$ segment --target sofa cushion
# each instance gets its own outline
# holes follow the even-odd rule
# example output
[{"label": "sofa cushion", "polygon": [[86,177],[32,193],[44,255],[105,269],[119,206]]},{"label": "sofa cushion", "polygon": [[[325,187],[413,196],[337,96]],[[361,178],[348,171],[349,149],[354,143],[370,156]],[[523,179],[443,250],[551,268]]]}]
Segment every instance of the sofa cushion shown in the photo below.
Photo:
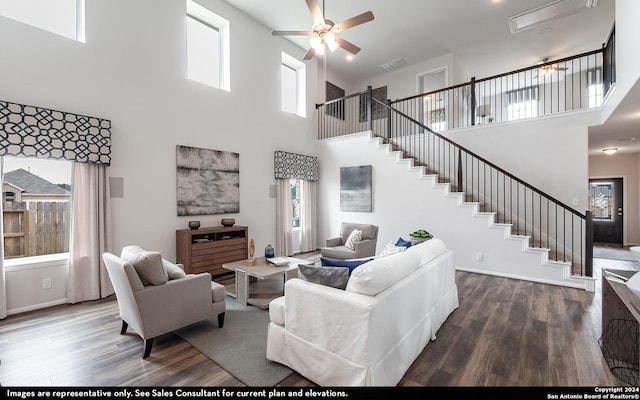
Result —
[{"label": "sofa cushion", "polygon": [[349,277],[349,269],[345,267],[327,267],[303,264],[299,264],[298,267],[302,277],[304,279],[311,282],[344,290],[347,284]]},{"label": "sofa cushion", "polygon": [[321,257],[321,265],[327,267],[345,267],[349,269],[347,270],[350,276],[354,269],[363,264],[369,261],[373,260],[373,258],[359,259],[349,259],[345,260],[341,259],[337,259],[326,257]]},{"label": "sofa cushion", "polygon": [[132,265],[135,269],[144,285],[160,285],[166,283],[168,279],[168,276],[163,266],[160,253],[152,251],[146,251],[137,246],[127,246],[122,249],[121,258]]},{"label": "sofa cushion", "polygon": [[354,229],[349,235],[345,241],[344,245],[349,249],[352,250],[356,249],[355,248],[355,243],[361,241],[362,239],[362,232],[358,229]]},{"label": "sofa cushion", "polygon": [[417,269],[420,264],[420,256],[415,253],[411,253],[407,251],[385,257],[377,258],[358,267],[354,270],[350,277],[346,287],[346,291],[364,294],[371,296],[375,296],[407,275]]},{"label": "sofa cushion", "polygon": [[407,249],[406,252],[414,253],[420,255],[420,265],[423,265],[427,263],[444,252],[446,249],[446,244],[440,239],[434,238],[424,242],[414,245]]},{"label": "sofa cushion", "polygon": [[400,237],[395,244],[396,246],[403,247],[407,248],[412,246],[412,243],[409,241],[404,240],[402,237]]},{"label": "sofa cushion", "polygon": [[170,262],[164,259],[162,259],[162,264],[164,269],[167,274],[168,280],[179,279],[186,277],[187,275],[182,268],[181,268],[177,265]]}]

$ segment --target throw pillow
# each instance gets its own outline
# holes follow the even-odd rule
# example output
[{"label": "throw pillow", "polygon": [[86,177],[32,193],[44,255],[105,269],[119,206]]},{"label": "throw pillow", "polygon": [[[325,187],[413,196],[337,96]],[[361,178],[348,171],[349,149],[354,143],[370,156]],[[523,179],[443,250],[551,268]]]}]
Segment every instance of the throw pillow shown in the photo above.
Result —
[{"label": "throw pillow", "polygon": [[346,247],[351,250],[355,250],[355,243],[361,241],[362,239],[362,233],[359,229],[354,229],[349,235],[346,240],[345,243],[345,247]]},{"label": "throw pillow", "polygon": [[401,236],[396,243],[395,245],[407,248],[411,246],[413,244],[409,241],[405,241]]},{"label": "throw pillow", "polygon": [[301,274],[304,279],[311,282],[339,289],[344,290],[347,284],[349,277],[349,272],[348,268],[340,267],[326,267],[311,265],[299,264],[298,267]]},{"label": "throw pillow", "polygon": [[121,258],[132,265],[138,274],[142,282],[145,286],[150,285],[160,285],[166,283],[168,279],[168,276],[163,266],[161,256],[159,252],[150,251],[146,251],[137,246],[127,246],[122,249]]},{"label": "throw pillow", "polygon": [[363,265],[355,270],[351,275],[347,284],[346,291],[354,292],[372,296],[376,295],[397,282],[417,269],[420,264],[420,256],[414,252],[406,251],[391,257],[381,257]]},{"label": "throw pillow", "polygon": [[348,268],[349,274],[350,276],[354,269],[363,264],[372,260],[374,258],[345,260],[321,257],[321,265],[327,267],[343,267]]},{"label": "throw pillow", "polygon": [[393,241],[391,241],[383,248],[379,255],[380,257],[399,253],[405,251],[407,247],[400,246],[396,245]]},{"label": "throw pillow", "polygon": [[167,274],[168,278],[168,280],[179,279],[186,277],[187,275],[184,270],[177,265],[170,262],[164,259],[162,259],[162,264],[164,269]]}]

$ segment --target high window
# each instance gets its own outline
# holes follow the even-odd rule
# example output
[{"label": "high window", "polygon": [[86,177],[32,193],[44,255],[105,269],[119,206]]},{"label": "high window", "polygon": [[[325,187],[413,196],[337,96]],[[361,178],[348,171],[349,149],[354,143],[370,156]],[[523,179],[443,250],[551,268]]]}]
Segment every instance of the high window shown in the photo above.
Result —
[{"label": "high window", "polygon": [[84,0],[2,0],[0,3],[0,15],[22,22],[77,41],[84,42]]},{"label": "high window", "polygon": [[187,65],[187,78],[224,90],[230,91],[229,22],[214,13],[191,0],[186,1]]},{"label": "high window", "polygon": [[306,90],[305,64],[283,52],[281,66],[281,103],[283,111],[292,113],[304,117],[306,116],[305,104],[306,102]]},{"label": "high window", "polygon": [[71,215],[70,207],[72,162],[66,161],[24,158],[4,156],[2,160],[3,164],[3,199],[4,253],[5,259],[39,256],[69,252],[70,224]]},{"label": "high window", "polygon": [[538,116],[538,87],[528,87],[526,88],[505,92],[505,99],[507,118],[507,120],[514,120],[534,117]]}]

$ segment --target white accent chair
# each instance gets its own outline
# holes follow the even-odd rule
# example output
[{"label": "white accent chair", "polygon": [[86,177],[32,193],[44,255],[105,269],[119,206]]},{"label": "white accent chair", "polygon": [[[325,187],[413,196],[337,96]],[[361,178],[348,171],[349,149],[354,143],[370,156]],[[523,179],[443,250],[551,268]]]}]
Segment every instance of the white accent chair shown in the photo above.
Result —
[{"label": "white accent chair", "polygon": [[[341,225],[339,237],[330,238],[326,240],[326,247],[321,247],[321,255],[325,257],[344,260],[368,257],[375,255],[377,242],[378,230],[378,226],[370,224],[363,224],[344,222]],[[360,241],[354,243],[353,251],[344,245],[350,233],[355,229],[359,229],[362,233],[362,237]]]},{"label": "white accent chair", "polygon": [[[225,302],[225,290],[224,286],[212,281],[210,274],[206,273],[186,275],[180,278],[168,279],[165,283],[144,285],[138,273],[132,264],[117,256],[107,252],[102,255],[109,276],[113,285],[118,303],[122,326],[120,334],[125,334],[129,325],[144,341],[144,347],[143,358],[147,358],[151,352],[154,338],[158,336],[217,315],[219,328],[223,327],[226,307]],[[168,263],[174,266],[183,267],[179,264]],[[169,261],[162,260],[163,265]]]}]

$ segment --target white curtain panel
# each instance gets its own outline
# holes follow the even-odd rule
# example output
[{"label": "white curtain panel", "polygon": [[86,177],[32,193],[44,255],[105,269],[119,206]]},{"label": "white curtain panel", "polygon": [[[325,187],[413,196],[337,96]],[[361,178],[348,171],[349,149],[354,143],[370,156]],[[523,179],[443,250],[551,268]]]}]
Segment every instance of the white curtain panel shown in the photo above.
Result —
[{"label": "white curtain panel", "polygon": [[[6,289],[5,278],[4,261],[4,243],[3,226],[4,224],[0,223],[0,278],[0,319],[6,318],[7,314]],[[2,178],[3,176],[3,162],[4,158],[0,156],[0,186],[3,186]],[[2,197],[0,200],[0,215],[2,212],[2,205],[4,200]]]},{"label": "white curtain panel", "polygon": [[106,297],[114,293],[114,291],[101,258],[102,252],[111,251],[111,221],[108,167],[104,165],[81,163],[76,162],[73,166],[72,195],[72,219],[68,292],[68,303],[75,303],[88,300],[93,300]]},{"label": "white curtain panel", "polygon": [[290,180],[288,179],[276,179],[276,237],[276,241],[275,256],[289,256],[293,255],[292,213],[291,193]]},{"label": "white curtain panel", "polygon": [[301,250],[303,252],[307,252],[316,250],[316,219],[317,200],[316,202],[317,181],[303,180],[302,183],[303,202],[302,211],[302,227]]}]

